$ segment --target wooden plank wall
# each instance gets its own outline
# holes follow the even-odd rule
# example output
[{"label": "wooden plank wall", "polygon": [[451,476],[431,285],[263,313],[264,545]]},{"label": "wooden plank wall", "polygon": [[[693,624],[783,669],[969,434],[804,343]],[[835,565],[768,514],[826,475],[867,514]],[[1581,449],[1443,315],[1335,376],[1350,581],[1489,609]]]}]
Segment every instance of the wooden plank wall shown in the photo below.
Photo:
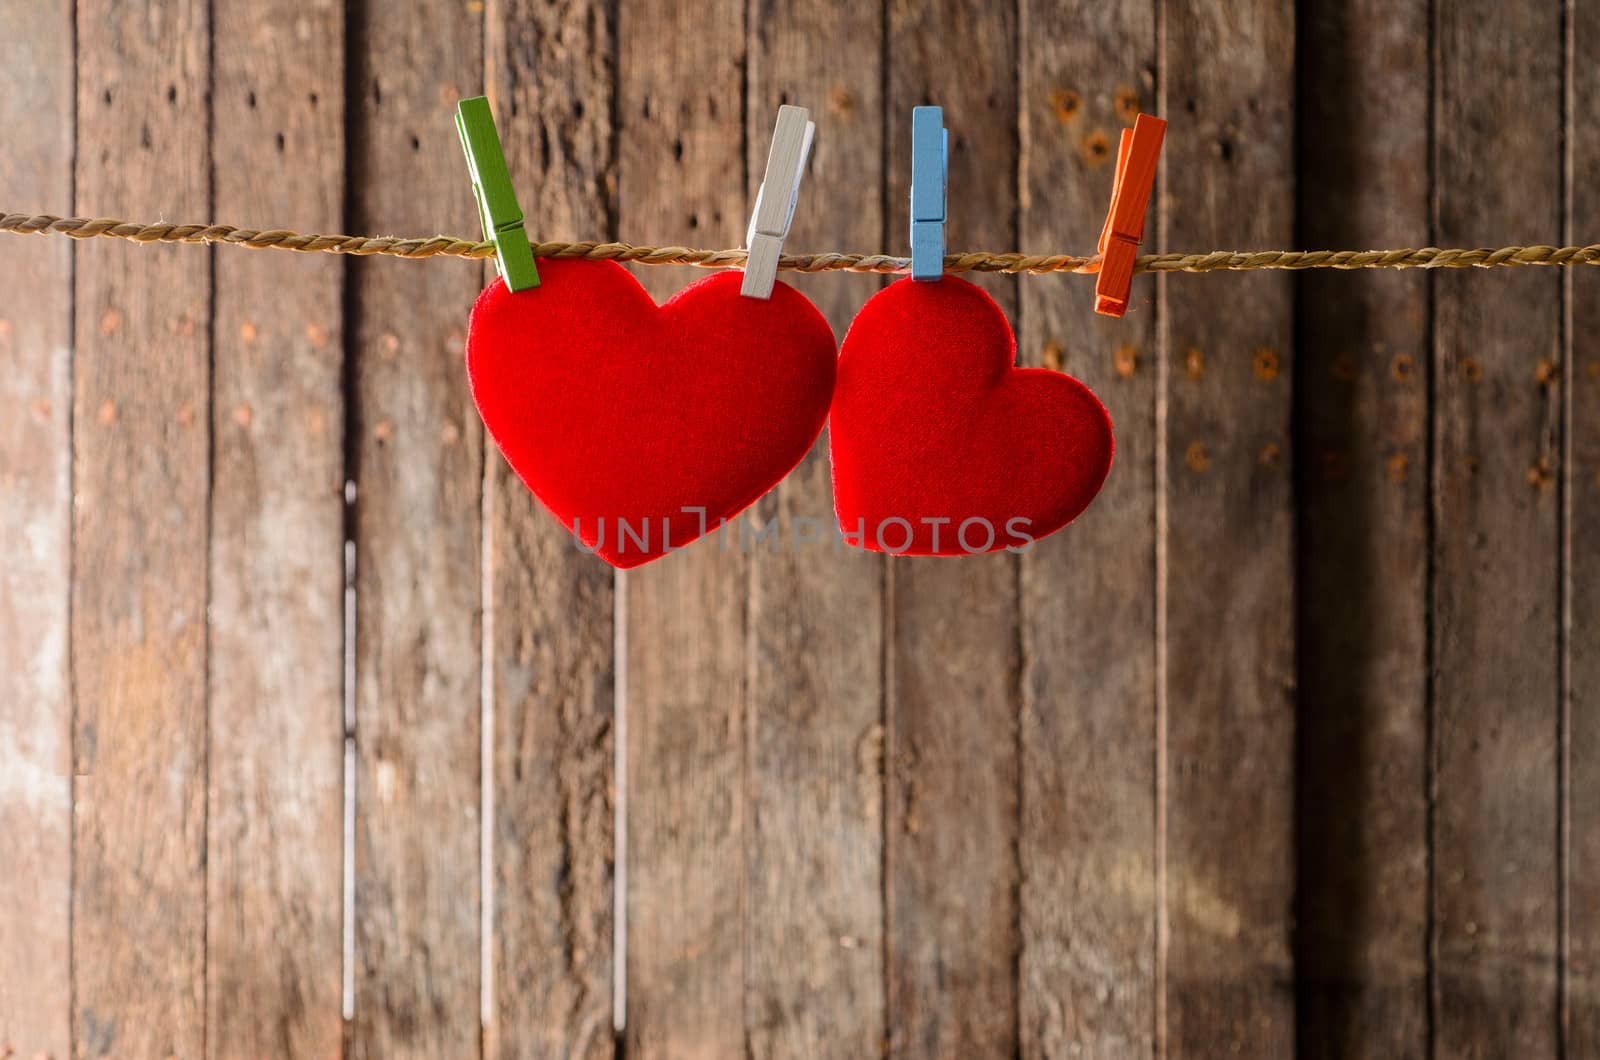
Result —
[{"label": "wooden plank wall", "polygon": [[[1600,844],[1595,839],[1599,577],[1586,545],[1600,524],[1600,367],[1592,270],[1140,277],[1125,321],[1095,317],[1082,279],[982,277],[1014,322],[1021,363],[1069,370],[1097,389],[1119,427],[1115,473],[1082,523],[1025,553],[946,562],[891,559],[799,540],[829,534],[830,486],[824,447],[724,535],[622,577],[570,547],[483,438],[459,369],[466,309],[489,272],[478,265],[0,240],[0,843],[14,884],[0,890],[0,1056],[549,1056],[1594,1055],[1600,1036]],[[24,130],[0,160],[3,208],[370,232],[471,234],[478,224],[450,115],[459,97],[489,93],[535,236],[737,245],[780,103],[807,104],[819,127],[792,247],[904,250],[911,106],[941,103],[951,135],[952,246],[1041,252],[1088,247],[1099,233],[1119,130],[1150,108],[1172,120],[1147,247],[1164,250],[1594,241],[1598,16],[1589,4],[1013,0],[987,5],[502,0],[411,8],[231,1],[0,3],[5,126]],[[842,336],[873,278],[796,277]],[[638,269],[658,298],[695,278],[688,269]]]},{"label": "wooden plank wall", "polygon": [[[493,1057],[611,1057],[613,1050],[613,814],[614,588],[611,570],[574,549],[563,528],[549,520],[491,445],[485,456],[485,636],[492,717],[485,719],[486,816],[494,830],[485,837],[491,868],[483,900],[490,906],[485,1055]],[[611,185],[616,175],[614,124],[615,33],[606,4],[588,0],[559,4],[506,0],[486,7],[485,83],[525,210],[549,239],[616,235]]]},{"label": "wooden plank wall", "polygon": [[[1538,270],[1513,277],[1489,295],[1478,273],[1434,278],[1434,577],[1432,609],[1434,687],[1433,780],[1434,1031],[1439,1052],[1557,1056],[1562,1050],[1560,946],[1561,914],[1561,612],[1562,278]],[[1468,239],[1493,245],[1532,230],[1559,232],[1562,225],[1562,108],[1548,104],[1563,97],[1562,18],[1554,5],[1502,5],[1492,2],[1442,5],[1435,10],[1435,237],[1441,245]]]},{"label": "wooden plank wall", "polygon": [[[65,1057],[71,1042],[70,898],[72,875],[72,707],[69,668],[73,296],[72,247],[37,248],[22,267],[7,265],[0,295],[0,541],[9,559],[0,566],[0,842],[14,878],[32,884],[0,888],[0,948],[11,970],[0,974],[0,1046],[11,1041],[37,1052]],[[30,0],[0,3],[0,23],[26,28],[0,36],[0,67],[13,72],[17,84],[0,97],[0,125],[32,130],[0,155],[0,186],[10,195],[72,207],[75,95],[72,12],[64,7],[38,18]]]},{"label": "wooden plank wall", "polygon": [[[1086,382],[1106,405],[1116,427],[1115,471],[1096,502],[1097,518],[1080,520],[1068,534],[1046,539],[1021,558],[1022,673],[1019,1030],[1023,1056],[1152,1055],[1158,1024],[1157,952],[1158,908],[1155,517],[1158,285],[1140,282],[1129,314],[1120,321],[1095,315],[1091,301],[1024,280],[1021,286],[1020,359],[1032,366],[1062,368]],[[1137,109],[1155,109],[1158,85],[1154,5],[1024,4],[1021,98],[1021,250],[1041,253],[1098,239],[1120,131]]]},{"label": "wooden plank wall", "polygon": [[[265,260],[263,255],[233,255],[214,260],[208,802],[207,809],[206,1016],[208,1052],[332,1056],[341,1043],[342,910],[344,414],[342,268],[338,262]],[[343,21],[336,12],[279,3],[214,3],[212,170],[216,215],[264,209],[292,224],[340,225],[344,179]]]},{"label": "wooden plank wall", "polygon": [[[1303,277],[1297,299],[1296,455],[1298,684],[1296,797],[1300,832],[1319,841],[1298,844],[1296,969],[1300,986],[1299,1041],[1309,1056],[1419,1056],[1428,1049],[1428,587],[1429,555],[1428,276],[1405,272]],[[1301,4],[1298,85],[1302,127],[1318,131],[1300,140],[1297,240],[1307,246],[1429,245],[1429,83],[1415,73],[1428,64],[1428,3],[1374,2]],[[1348,85],[1341,93],[1322,90],[1335,77]]]},{"label": "wooden plank wall", "polygon": [[[752,521],[776,536],[777,546],[756,550],[751,558],[749,708],[745,754],[748,788],[746,1035],[753,1056],[863,1056],[880,1054],[885,1039],[883,857],[883,632],[884,562],[881,556],[831,545],[831,476],[825,437],[781,486],[758,505]],[[778,105],[807,105],[819,131],[790,238],[792,246],[876,245],[883,236],[883,20],[873,5],[792,4],[781,0],[755,0],[750,8],[747,92],[747,187],[761,182]],[[823,310],[841,341],[860,302],[875,286],[838,275],[785,276]],[[840,622],[840,615],[866,615],[864,623]]]}]

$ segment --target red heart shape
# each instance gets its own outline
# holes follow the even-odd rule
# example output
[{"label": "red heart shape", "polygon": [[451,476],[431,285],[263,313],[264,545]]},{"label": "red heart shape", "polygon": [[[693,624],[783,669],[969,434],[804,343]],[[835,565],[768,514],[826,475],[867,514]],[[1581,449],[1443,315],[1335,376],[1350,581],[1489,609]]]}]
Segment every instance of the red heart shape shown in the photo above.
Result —
[{"label": "red heart shape", "polygon": [[936,282],[898,281],[871,298],[851,324],[841,351],[830,429],[836,512],[847,541],[875,551],[917,555],[959,555],[1026,547],[1070,522],[1093,500],[1109,472],[1113,449],[1111,421],[1103,405],[1081,382],[1056,371],[1015,367],[1016,342],[1004,313],[980,287],[948,275]]},{"label": "red heart shape", "polygon": [[834,384],[837,347],[829,324],[807,298],[780,282],[768,301],[740,297],[741,273],[723,272],[690,284],[659,308],[630,272],[615,262],[539,260],[540,287],[512,294],[500,280],[486,287],[473,307],[466,345],[466,361],[473,396],[483,421],[511,466],[536,497],[589,549],[620,568],[634,567],[680,548],[732,517],[776,485],[806,455],[825,422]]}]

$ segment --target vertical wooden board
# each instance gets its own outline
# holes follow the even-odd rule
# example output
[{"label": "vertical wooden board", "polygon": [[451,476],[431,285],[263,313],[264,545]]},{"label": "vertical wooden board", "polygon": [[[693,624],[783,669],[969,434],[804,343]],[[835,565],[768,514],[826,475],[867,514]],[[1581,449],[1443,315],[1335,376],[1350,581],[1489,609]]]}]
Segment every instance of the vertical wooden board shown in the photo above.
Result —
[{"label": "vertical wooden board", "polygon": [[[1600,1057],[1600,809],[1600,647],[1592,632],[1600,627],[1600,563],[1592,544],[1600,538],[1600,269],[1582,267],[1571,270],[1567,402],[1566,524],[1567,602],[1565,642],[1569,656],[1567,778],[1567,932],[1566,1002],[1568,1023],[1567,1057],[1590,1059]],[[1570,209],[1565,238],[1589,243],[1600,230],[1600,188],[1588,178],[1600,164],[1600,5],[1573,5],[1571,70],[1573,95],[1568,130]]]},{"label": "vertical wooden board", "polygon": [[[1291,281],[1281,274],[1170,276],[1163,287],[1163,343],[1166,416],[1165,881],[1168,928],[1164,1034],[1169,1055],[1287,1055],[1294,1047],[1294,1016],[1290,940],[1293,885],[1294,612],[1290,434],[1292,339]],[[1272,248],[1287,246],[1293,235],[1293,11],[1265,0],[1223,6],[1197,0],[1168,0],[1163,9],[1165,109],[1175,125],[1163,155],[1163,249]]]},{"label": "vertical wooden board", "polygon": [[[487,448],[490,638],[494,728],[493,815],[492,998],[487,1053],[507,1057],[612,1057],[613,888],[613,573],[603,561],[578,551],[566,529],[544,512],[492,445]],[[608,212],[615,165],[611,118],[616,54],[608,3],[584,0],[553,5],[506,0],[488,5],[486,81],[519,197],[534,238],[601,238],[611,235]]]},{"label": "vertical wooden board", "polygon": [[[745,798],[743,756],[746,716],[746,615],[749,565],[740,547],[743,518],[686,549],[626,574],[628,943],[626,1049],[635,1057],[740,1055],[744,1050]],[[745,9],[737,0],[687,7],[623,0],[618,14],[619,234],[634,241],[736,246],[746,223],[745,152],[742,131]],[[659,302],[697,276],[680,269],[643,269],[644,282]]]},{"label": "vertical wooden board", "polygon": [[[890,558],[888,660],[886,835],[889,1029],[891,1055],[911,1057],[1011,1055],[1017,1046],[1019,677],[1016,556],[1004,552],[950,560]],[[917,3],[890,0],[888,15],[886,238],[889,248],[906,248],[912,107],[940,104],[949,134],[949,249],[1011,249],[1016,244],[1017,179],[1016,4]],[[1015,277],[977,278],[1012,318],[1018,306]]]},{"label": "vertical wooden board", "polygon": [[[208,473],[210,284],[206,252],[192,247],[135,248],[111,245],[78,249],[75,286],[73,598],[71,664],[75,700],[74,765],[73,1040],[78,1056],[200,1056],[204,1051],[204,994]],[[79,133],[76,206],[84,215],[203,217],[209,212],[207,135],[208,7],[193,0],[145,8],[84,0],[77,7]]]},{"label": "vertical wooden board", "polygon": [[[0,551],[7,559],[0,567],[0,762],[0,835],[5,835],[12,879],[30,881],[0,893],[0,952],[9,956],[0,968],[0,1051],[66,1056],[70,1051],[71,711],[68,678],[71,463],[71,248],[40,240],[6,246],[0,295]],[[0,185],[18,210],[72,204],[73,115],[73,32],[70,9],[56,6],[41,17],[30,0],[2,0],[0,23],[11,28],[0,42],[0,67],[10,71],[11,85],[0,98],[0,126],[23,131],[0,156]]]},{"label": "vertical wooden board", "polygon": [[[1094,505],[1065,532],[1043,540],[1021,558],[1021,622],[1023,650],[1020,1027],[1023,1056],[1152,1055],[1156,1005],[1155,386],[1155,281],[1138,278],[1129,314],[1121,320],[1095,315],[1092,282],[1066,276],[1023,279],[1020,360],[1067,372],[1089,385],[1107,406],[1115,426],[1115,468]],[[1109,205],[1117,139],[1141,110],[1155,110],[1155,5],[1025,4],[1021,87],[1022,157],[1021,249],[1027,253],[1091,252]]]},{"label": "vertical wooden board", "polygon": [[[1295,468],[1298,507],[1297,924],[1300,1047],[1314,1056],[1421,1056],[1427,1051],[1427,575],[1428,559],[1427,278],[1416,271],[1304,275],[1299,282],[1296,411],[1301,433]],[[1300,6],[1298,245],[1309,247],[1421,246],[1428,242],[1428,4],[1423,0],[1318,1]],[[1342,92],[1321,91],[1334,78],[1346,85]]]},{"label": "vertical wooden board", "polygon": [[[751,1057],[873,1056],[882,1052],[884,1037],[882,857],[882,558],[836,545],[826,436],[799,467],[755,509],[751,522],[771,529],[778,544],[753,550],[750,624],[754,656],[750,670],[748,885],[745,1004]],[[784,102],[808,107],[818,132],[787,247],[818,250],[876,248],[882,236],[882,10],[877,6],[757,1],[751,13],[748,137],[749,187],[760,186],[778,106]],[[877,287],[869,277],[839,274],[779,277],[811,296],[842,338],[856,309]]]},{"label": "vertical wooden board", "polygon": [[[356,472],[356,979],[353,1051],[359,1056],[466,1056],[478,1053],[480,1031],[480,610],[482,435],[461,362],[467,316],[479,288],[480,270],[469,262],[358,261],[353,273],[354,457]],[[456,102],[481,90],[482,13],[461,5],[427,5],[398,12],[373,2],[360,9],[350,30],[353,157],[354,214],[349,223],[358,231],[475,232],[480,226],[453,118]]]},{"label": "vertical wooden board", "polygon": [[[214,263],[214,421],[211,566],[210,744],[206,961],[207,1049],[211,1056],[336,1055],[341,1044],[341,926],[343,715],[343,439],[341,263],[332,259],[224,251]],[[214,214],[321,231],[340,231],[343,194],[343,12],[280,0],[214,3]]]},{"label": "vertical wooden board", "polygon": [[[1545,1056],[1557,1054],[1558,650],[1561,276],[1551,270],[1439,275],[1435,280],[1435,356],[1434,739],[1436,808],[1434,813],[1435,1031],[1439,1054]],[[1475,0],[1436,7],[1437,239],[1442,246],[1495,245],[1558,238],[1561,222],[1562,15],[1557,5],[1507,5]]]}]

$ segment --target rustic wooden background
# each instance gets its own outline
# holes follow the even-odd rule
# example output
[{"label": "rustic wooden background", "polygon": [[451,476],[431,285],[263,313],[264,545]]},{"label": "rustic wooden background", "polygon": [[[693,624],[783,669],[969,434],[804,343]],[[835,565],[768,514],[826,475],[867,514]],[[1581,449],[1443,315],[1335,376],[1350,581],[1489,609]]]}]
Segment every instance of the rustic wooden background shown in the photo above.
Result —
[{"label": "rustic wooden background", "polygon": [[[22,1056],[627,1057],[1600,1056],[1600,640],[1600,339],[1600,272],[1141,276],[1126,320],[1094,318],[1089,283],[1072,277],[983,280],[1016,322],[1024,362],[1062,367],[1092,384],[1116,416],[1118,465],[1081,523],[1022,557],[890,561],[857,552],[725,553],[704,544],[622,578],[571,548],[483,440],[458,362],[481,267],[5,237],[0,248],[0,1037]],[[791,247],[904,251],[911,106],[942,103],[950,130],[953,247],[1082,252],[1099,234],[1117,133],[1142,108],[1171,119],[1150,248],[1184,250],[1585,242],[1600,236],[1600,5],[1572,0],[1096,0],[832,4],[824,0],[529,0],[401,4],[364,0],[0,0],[0,209],[419,235],[477,230],[451,109],[482,89],[492,98],[533,234],[727,246],[740,242],[778,103],[809,104],[819,129]],[[829,472],[821,450],[753,511],[760,523],[827,516]],[[879,281],[833,274],[797,281],[841,330]],[[640,273],[659,297],[696,275],[665,267]]]}]

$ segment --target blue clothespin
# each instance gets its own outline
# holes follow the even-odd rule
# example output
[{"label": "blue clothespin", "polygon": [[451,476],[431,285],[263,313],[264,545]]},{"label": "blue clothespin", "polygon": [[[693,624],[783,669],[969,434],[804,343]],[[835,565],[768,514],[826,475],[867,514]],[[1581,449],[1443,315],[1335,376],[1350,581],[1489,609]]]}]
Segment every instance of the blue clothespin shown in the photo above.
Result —
[{"label": "blue clothespin", "polygon": [[509,290],[515,292],[539,286],[539,277],[493,118],[487,99],[480,96],[462,100],[458,104],[456,124],[467,159],[486,239],[495,242],[499,269]]},{"label": "blue clothespin", "polygon": [[910,231],[912,278],[921,281],[936,281],[942,276],[945,250],[944,229],[947,213],[948,134],[942,124],[942,108],[937,106],[913,107],[912,156],[912,175],[910,205]]}]

